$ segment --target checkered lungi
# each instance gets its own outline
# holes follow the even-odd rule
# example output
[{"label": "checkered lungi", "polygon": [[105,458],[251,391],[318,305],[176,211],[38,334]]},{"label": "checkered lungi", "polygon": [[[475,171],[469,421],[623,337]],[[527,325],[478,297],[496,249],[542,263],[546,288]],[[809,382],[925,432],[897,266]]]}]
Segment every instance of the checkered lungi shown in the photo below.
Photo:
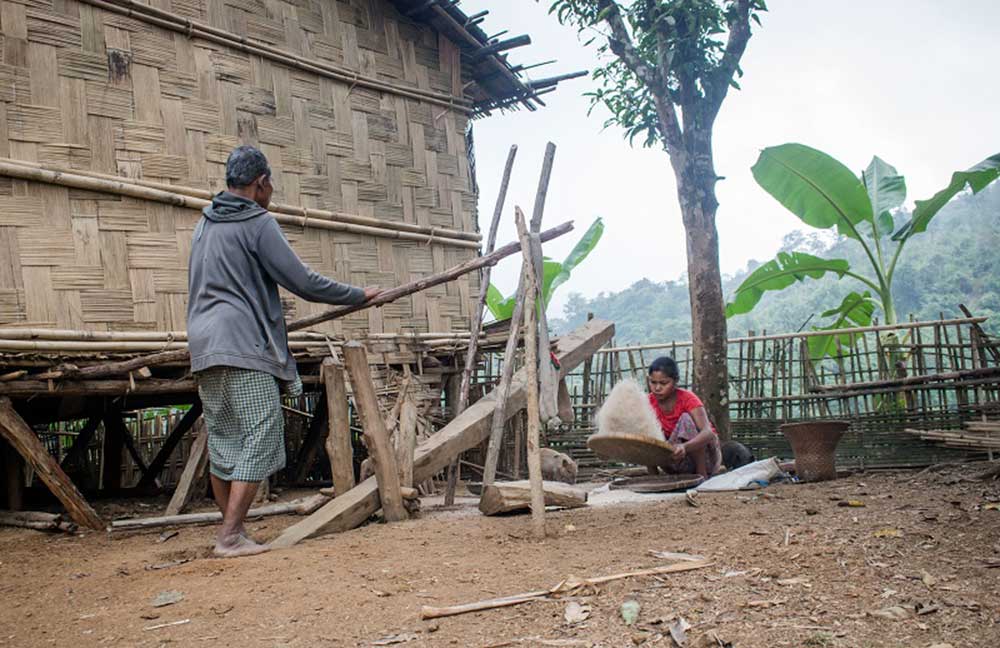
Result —
[{"label": "checkered lungi", "polygon": [[228,481],[260,482],[284,467],[286,460],[284,442],[284,418],[281,407],[279,380],[267,372],[224,366],[217,366],[198,372],[196,378],[207,430],[211,473],[220,479]]}]

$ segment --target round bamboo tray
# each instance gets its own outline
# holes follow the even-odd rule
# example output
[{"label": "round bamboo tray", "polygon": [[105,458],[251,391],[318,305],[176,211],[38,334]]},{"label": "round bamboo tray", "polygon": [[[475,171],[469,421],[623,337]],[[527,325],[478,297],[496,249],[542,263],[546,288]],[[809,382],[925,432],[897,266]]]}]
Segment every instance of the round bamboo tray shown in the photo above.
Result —
[{"label": "round bamboo tray", "polygon": [[601,458],[648,466],[668,466],[673,464],[673,445],[665,441],[642,435],[628,434],[603,435],[599,434],[590,437],[587,442],[588,448]]},{"label": "round bamboo tray", "polygon": [[695,487],[702,483],[705,479],[701,475],[689,474],[678,474],[676,475],[654,475],[617,479],[611,482],[609,488],[613,490],[623,489],[639,493],[658,493],[685,490]]}]

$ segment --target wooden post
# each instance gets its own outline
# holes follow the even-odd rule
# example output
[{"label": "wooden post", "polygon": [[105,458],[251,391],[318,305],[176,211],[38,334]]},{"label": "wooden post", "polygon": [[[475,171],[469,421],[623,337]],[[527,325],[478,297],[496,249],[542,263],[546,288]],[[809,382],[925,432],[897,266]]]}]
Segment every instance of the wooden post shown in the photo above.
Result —
[{"label": "wooden post", "polygon": [[92,507],[86,501],[49,453],[27,423],[18,415],[9,399],[3,396],[0,400],[0,434],[21,456],[66,508],[70,515],[79,525],[99,530],[104,528],[104,524]]},{"label": "wooden post", "polygon": [[[445,400],[447,408],[451,411],[451,415],[452,420],[460,414],[459,408],[460,394],[460,385],[458,381],[458,376],[452,375],[447,381],[445,387]],[[445,506],[452,506],[454,503],[456,489],[460,471],[459,458],[457,455],[449,465],[447,472],[447,481],[444,500]]]},{"label": "wooden post", "polygon": [[23,510],[24,479],[24,462],[20,455],[16,452],[13,446],[0,439],[0,458],[3,462],[4,470],[4,483],[0,484],[0,488],[4,488],[4,496],[7,510],[18,511]]},{"label": "wooden post", "polygon": [[117,412],[109,411],[103,416],[104,430],[102,453],[102,475],[101,486],[103,490],[111,492],[121,490],[122,464],[124,446],[124,440],[120,423],[120,419],[116,422],[115,417],[121,415]]},{"label": "wooden post", "polygon": [[531,495],[532,526],[535,537],[541,539],[545,537],[545,506],[542,480],[540,454],[540,421],[537,365],[538,359],[536,309],[535,304],[538,294],[538,288],[531,258],[530,237],[524,222],[524,217],[519,208],[515,208],[515,220],[521,241],[524,258],[525,278],[525,360],[527,380],[527,445],[528,467]]},{"label": "wooden post", "polygon": [[331,468],[331,474],[336,495],[340,496],[355,486],[353,462],[353,450],[349,420],[349,406],[344,377],[344,366],[338,359],[330,357],[323,360],[321,367],[321,378],[325,387],[325,393],[328,421],[328,433],[326,441],[326,449]]},{"label": "wooden post", "polygon": [[396,437],[396,449],[398,465],[400,472],[401,487],[413,487],[413,466],[416,443],[416,435],[418,411],[416,405],[408,393],[401,407],[399,431]]},{"label": "wooden post", "polygon": [[408,517],[400,491],[399,476],[394,453],[389,443],[388,434],[378,404],[375,388],[371,377],[365,347],[356,341],[350,341],[343,346],[344,358],[353,389],[355,401],[361,419],[368,448],[373,460],[380,499],[385,518],[389,522],[402,521]]},{"label": "wooden post", "polygon": [[324,400],[320,400],[317,404],[313,413],[313,417],[309,420],[309,424],[292,473],[292,481],[300,484],[307,481],[312,467],[315,463],[320,448],[324,448],[328,437],[328,418],[326,410],[327,404]]},{"label": "wooden post", "polygon": [[207,444],[208,436],[203,417],[199,417],[193,427],[195,438],[191,446],[188,458],[178,483],[165,511],[165,515],[170,516],[179,514],[190,502],[208,468],[209,461]]}]

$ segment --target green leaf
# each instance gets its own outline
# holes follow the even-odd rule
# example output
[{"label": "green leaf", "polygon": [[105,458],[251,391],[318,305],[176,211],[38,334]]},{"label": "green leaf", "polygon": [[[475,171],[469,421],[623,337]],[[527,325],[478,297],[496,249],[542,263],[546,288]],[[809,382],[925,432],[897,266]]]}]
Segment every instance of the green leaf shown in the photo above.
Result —
[{"label": "green leaf", "polygon": [[486,305],[495,319],[499,321],[510,319],[513,315],[515,301],[515,297],[504,298],[498,289],[492,283],[487,287]]},{"label": "green leaf", "polygon": [[543,303],[547,306],[553,290],[553,282],[563,269],[563,264],[547,258],[543,259],[543,278],[542,289]]},{"label": "green leaf", "polygon": [[916,206],[910,220],[893,235],[893,240],[901,240],[918,233],[925,231],[930,221],[944,205],[967,186],[972,190],[973,194],[977,193],[994,181],[1000,176],[1000,153],[996,153],[966,171],[956,172],[952,175],[951,183],[928,200],[916,201]]},{"label": "green leaf", "polygon": [[560,265],[560,270],[553,278],[548,287],[544,290],[545,304],[548,305],[552,292],[570,278],[571,273],[590,253],[596,246],[604,233],[604,224],[602,218],[597,218],[591,225]]},{"label": "green leaf", "polygon": [[792,143],[764,149],[751,170],[758,184],[808,225],[822,229],[836,227],[840,233],[853,238],[857,236],[852,226],[872,218],[872,206],[864,185],[846,166],[825,153],[801,144]]},{"label": "green leaf", "polygon": [[749,275],[737,289],[732,302],[726,305],[726,317],[747,313],[753,309],[766,291],[783,290],[797,281],[803,281],[807,278],[819,279],[829,272],[835,273],[840,278],[850,270],[849,262],[842,259],[825,259],[802,252],[780,252],[776,258],[760,266]]},{"label": "green leaf", "polygon": [[863,178],[872,208],[872,212],[877,218],[877,227],[880,234],[889,234],[892,230],[893,224],[891,211],[903,204],[906,196],[905,178],[897,172],[895,168],[875,155],[868,167],[863,173]]},{"label": "green leaf", "polygon": [[853,346],[858,338],[853,334],[836,334],[837,330],[848,328],[870,326],[877,303],[872,298],[870,292],[866,291],[862,294],[852,292],[846,296],[838,307],[822,313],[821,317],[831,317],[836,316],[836,320],[827,327],[813,327],[813,331],[834,331],[830,334],[811,336],[807,338],[807,342],[811,359],[816,362],[827,356],[833,356],[837,355],[839,347]]}]

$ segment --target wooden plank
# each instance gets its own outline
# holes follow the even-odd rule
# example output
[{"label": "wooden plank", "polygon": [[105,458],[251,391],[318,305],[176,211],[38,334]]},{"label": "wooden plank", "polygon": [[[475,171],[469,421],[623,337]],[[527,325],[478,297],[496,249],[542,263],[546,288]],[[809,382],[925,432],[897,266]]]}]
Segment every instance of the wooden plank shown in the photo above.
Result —
[{"label": "wooden plank", "polygon": [[208,436],[203,417],[199,417],[194,426],[195,439],[191,446],[187,462],[179,480],[177,486],[165,511],[166,516],[178,515],[190,502],[200,480],[207,470],[208,466],[208,451],[207,444]]},{"label": "wooden plank", "polygon": [[0,401],[0,435],[8,441],[35,471],[36,474],[65,507],[73,519],[82,526],[98,530],[103,529],[105,525],[95,511],[87,502],[45,448],[34,432],[16,412],[9,398],[3,397]]},{"label": "wooden plank", "polygon": [[4,441],[0,440],[0,459],[3,463],[4,469],[4,479],[0,486],[4,490],[3,495],[6,508],[12,511],[19,511],[23,509],[24,482],[24,461],[11,445]]},{"label": "wooden plank", "polygon": [[353,452],[349,416],[349,406],[344,378],[344,369],[342,363],[333,358],[325,358],[321,367],[321,379],[325,387],[325,396],[327,405],[328,427],[328,435],[326,441],[326,450],[330,462],[332,479],[336,494],[340,496],[353,488],[355,484],[353,465]]},{"label": "wooden plank", "polygon": [[[532,505],[532,491],[530,479],[513,482],[496,482],[484,488],[478,509],[487,516],[529,509]],[[586,506],[588,495],[586,491],[561,482],[544,481],[541,485],[544,496],[544,505],[568,508],[577,508]]]},{"label": "wooden plank", "polygon": [[416,442],[416,434],[418,415],[417,407],[408,393],[403,402],[400,412],[400,418],[399,431],[396,438],[396,449],[401,487],[414,487],[413,474],[413,466]]},{"label": "wooden plank", "polygon": [[[482,443],[489,435],[491,422],[496,405],[494,391],[472,405],[443,428],[418,445],[414,464],[414,482],[420,483],[430,478],[462,452]],[[379,509],[380,503],[375,478],[369,478],[346,493],[337,497],[312,515],[285,530],[270,546],[277,548],[290,547],[307,538],[351,529],[361,524]],[[614,334],[614,323],[595,319],[556,340],[556,355],[561,364],[560,375],[565,376],[610,340]],[[525,407],[526,397],[524,370],[515,375],[507,400],[505,415],[509,418]]]},{"label": "wooden plank", "polygon": [[401,496],[399,478],[395,455],[389,442],[389,437],[379,408],[374,384],[372,380],[368,364],[367,353],[363,345],[356,341],[350,341],[343,346],[346,367],[350,377],[356,406],[360,416],[369,452],[373,460],[379,495],[386,520],[392,522],[406,520],[408,516]]}]

